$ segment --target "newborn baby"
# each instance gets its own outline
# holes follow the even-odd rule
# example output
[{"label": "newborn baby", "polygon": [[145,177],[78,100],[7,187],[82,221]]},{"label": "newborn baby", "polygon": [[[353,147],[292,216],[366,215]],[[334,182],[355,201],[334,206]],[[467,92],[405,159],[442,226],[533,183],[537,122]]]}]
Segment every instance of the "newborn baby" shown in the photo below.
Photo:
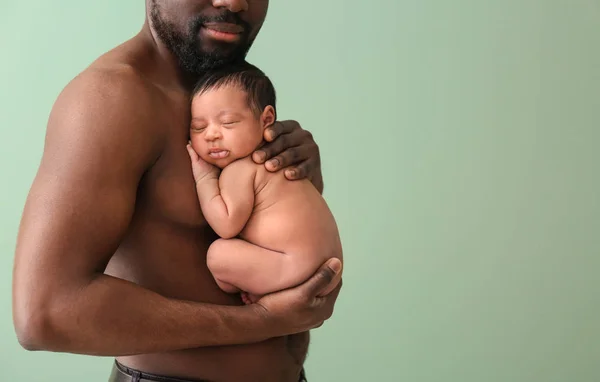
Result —
[{"label": "newborn baby", "polygon": [[337,257],[342,261],[342,247],[336,222],[324,199],[313,185],[307,179],[290,181],[284,175],[282,171],[270,172],[249,157],[263,142],[264,129],[276,122],[275,91],[271,82],[264,73],[252,65],[246,63],[210,73],[200,80],[192,94],[189,154],[202,213],[210,226],[221,237],[210,246],[207,256],[207,264],[219,288],[228,293],[240,293],[245,304],[256,302],[263,295],[298,285],[308,279],[328,258]]}]

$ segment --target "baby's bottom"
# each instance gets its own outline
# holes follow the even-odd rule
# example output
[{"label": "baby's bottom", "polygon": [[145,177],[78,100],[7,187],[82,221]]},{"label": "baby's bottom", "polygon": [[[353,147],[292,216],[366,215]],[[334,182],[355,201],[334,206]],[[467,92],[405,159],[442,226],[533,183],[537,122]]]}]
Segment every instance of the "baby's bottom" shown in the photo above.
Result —
[{"label": "baby's bottom", "polygon": [[294,255],[270,250],[260,247],[240,239],[219,239],[210,246],[207,255],[207,264],[219,287],[224,291],[230,293],[242,292],[243,299],[245,303],[255,302],[260,296],[298,285],[310,277],[317,270],[313,259],[303,256]]}]

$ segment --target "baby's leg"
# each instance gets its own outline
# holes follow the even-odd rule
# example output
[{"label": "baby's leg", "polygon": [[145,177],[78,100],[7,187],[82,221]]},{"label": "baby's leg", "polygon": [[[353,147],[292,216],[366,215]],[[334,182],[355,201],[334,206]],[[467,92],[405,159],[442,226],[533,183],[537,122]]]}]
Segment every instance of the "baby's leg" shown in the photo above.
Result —
[{"label": "baby's leg", "polygon": [[226,292],[233,293],[240,291],[247,292],[250,296],[246,295],[246,299],[254,300],[258,296],[288,288],[299,284],[309,277],[314,270],[308,269],[302,272],[303,264],[298,264],[302,259],[296,256],[266,249],[239,239],[219,239],[210,246],[207,256],[207,264],[219,287]]}]

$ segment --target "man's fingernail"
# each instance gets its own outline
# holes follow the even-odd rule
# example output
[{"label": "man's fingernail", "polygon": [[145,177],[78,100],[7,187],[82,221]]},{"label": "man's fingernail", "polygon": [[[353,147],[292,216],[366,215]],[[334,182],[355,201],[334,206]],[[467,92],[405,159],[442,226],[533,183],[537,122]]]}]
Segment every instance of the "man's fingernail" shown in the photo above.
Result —
[{"label": "man's fingernail", "polygon": [[294,170],[290,170],[288,171],[287,172],[288,176],[294,178],[296,175],[296,171]]},{"label": "man's fingernail", "polygon": [[262,162],[265,159],[266,155],[264,151],[258,151],[256,152],[257,154],[258,160]]},{"label": "man's fingernail", "polygon": [[275,159],[270,160],[269,163],[274,167],[280,166],[279,165],[279,160],[275,158]]},{"label": "man's fingernail", "polygon": [[341,269],[342,265],[340,260],[338,259],[334,260],[336,261],[332,261],[331,265],[330,263],[330,268],[336,273],[338,273]]}]

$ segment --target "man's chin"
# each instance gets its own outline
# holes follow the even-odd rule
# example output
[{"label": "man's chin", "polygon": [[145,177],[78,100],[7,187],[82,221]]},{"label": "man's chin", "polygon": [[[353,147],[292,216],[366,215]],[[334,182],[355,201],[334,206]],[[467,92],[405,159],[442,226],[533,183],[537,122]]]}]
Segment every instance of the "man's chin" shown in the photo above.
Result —
[{"label": "man's chin", "polygon": [[216,44],[200,41],[196,47],[190,49],[188,44],[188,49],[179,49],[177,53],[182,69],[194,76],[198,76],[202,75],[207,71],[217,69],[226,65],[245,60],[247,50],[242,50],[238,44]]},{"label": "man's chin", "polygon": [[229,42],[200,38],[198,46],[198,52],[199,56],[208,56],[215,60],[227,62],[235,61],[240,59],[244,59],[250,47],[246,41]]},{"label": "man's chin", "polygon": [[241,59],[243,60],[245,58],[245,54],[241,53],[240,50],[235,47],[223,46],[225,47],[219,46],[204,47],[198,54],[197,58],[198,62],[204,62],[208,66],[219,66],[225,64],[231,63]]}]

